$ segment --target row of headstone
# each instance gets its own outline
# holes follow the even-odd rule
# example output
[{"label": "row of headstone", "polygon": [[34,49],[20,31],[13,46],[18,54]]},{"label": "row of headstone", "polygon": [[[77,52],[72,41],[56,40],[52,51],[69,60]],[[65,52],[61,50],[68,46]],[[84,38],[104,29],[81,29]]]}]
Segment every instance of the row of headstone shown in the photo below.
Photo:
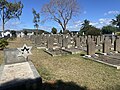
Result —
[{"label": "row of headstone", "polygon": [[56,35],[44,34],[45,35],[33,36],[30,37],[31,41],[32,41],[37,45],[43,46],[49,49],[55,49],[55,47],[58,48],[75,48],[86,47],[87,51],[87,54],[90,55],[94,54],[96,51],[97,50],[103,53],[108,53],[112,50],[111,49],[114,51],[120,51],[119,49],[120,45],[119,47],[120,42],[119,44],[120,41],[119,38],[114,37],[116,36],[110,36],[112,37],[101,35],[103,36],[78,36],[80,37],[76,36],[70,36],[69,34],[65,35],[58,35],[60,34]]},{"label": "row of headstone", "polygon": [[87,53],[88,55],[92,55],[95,54],[96,50],[96,49],[100,49],[100,52],[105,54],[109,53],[113,51],[118,52],[120,52],[120,37],[117,37],[113,39],[115,40],[111,42],[111,38],[107,37],[105,37],[101,44],[101,46],[99,46],[99,48],[97,48],[98,46],[95,45],[95,41],[89,37],[87,40]]}]

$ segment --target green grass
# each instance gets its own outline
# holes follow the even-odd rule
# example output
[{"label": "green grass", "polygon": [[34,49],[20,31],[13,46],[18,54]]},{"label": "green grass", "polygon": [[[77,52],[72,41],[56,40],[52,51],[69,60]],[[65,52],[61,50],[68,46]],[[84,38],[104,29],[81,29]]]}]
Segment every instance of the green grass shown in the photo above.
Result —
[{"label": "green grass", "polygon": [[[120,84],[120,70],[118,70],[112,67],[110,67],[106,65],[95,62],[91,60],[87,60],[81,57],[79,54],[75,55],[60,56],[56,57],[52,57],[43,51],[41,50],[34,50],[37,52],[34,57],[34,59],[32,59],[36,67],[37,68],[42,69],[42,67],[46,68],[49,73],[48,76],[53,76],[49,79],[52,80],[62,80],[67,82],[72,81],[82,86],[85,86],[89,88],[87,89],[94,90],[116,90]],[[42,75],[43,77],[44,79],[44,75]]]},{"label": "green grass", "polygon": [[3,52],[4,51],[0,50],[0,64],[4,63],[3,62],[4,57],[3,56]]},{"label": "green grass", "polygon": [[51,80],[52,78],[52,76],[48,70],[43,66],[41,66],[41,67],[37,69],[39,73],[42,78],[43,81]]},{"label": "green grass", "polygon": [[[32,51],[33,55],[29,57],[32,61],[40,74],[43,80],[43,82],[52,81],[62,80],[64,82],[71,82],[71,81],[75,83],[80,86],[85,87],[87,87],[88,90],[120,90],[120,70],[118,70],[115,68],[102,64],[95,62],[94,61],[82,58],[83,57],[79,55],[81,54],[74,55],[70,55],[62,56],[53,57],[50,55],[46,53],[42,50],[39,50],[35,48],[33,48]],[[24,44],[22,43],[27,43],[28,45],[32,45],[30,42],[21,40],[19,40],[14,42],[8,47],[19,47]],[[84,52],[83,53],[84,55]]]}]

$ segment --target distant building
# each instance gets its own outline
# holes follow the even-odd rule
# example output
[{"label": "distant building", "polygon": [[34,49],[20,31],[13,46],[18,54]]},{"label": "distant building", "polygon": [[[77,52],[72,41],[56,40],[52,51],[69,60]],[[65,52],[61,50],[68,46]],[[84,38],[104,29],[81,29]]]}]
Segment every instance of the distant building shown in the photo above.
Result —
[{"label": "distant building", "polygon": [[12,37],[12,35],[10,31],[6,31],[4,32],[5,33],[1,32],[1,37],[3,37],[7,36]]}]

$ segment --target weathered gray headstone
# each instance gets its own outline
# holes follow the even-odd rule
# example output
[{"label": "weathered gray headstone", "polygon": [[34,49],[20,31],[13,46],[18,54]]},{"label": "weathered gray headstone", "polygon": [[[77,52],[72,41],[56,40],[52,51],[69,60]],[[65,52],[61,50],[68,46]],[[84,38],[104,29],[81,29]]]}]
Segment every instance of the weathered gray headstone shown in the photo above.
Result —
[{"label": "weathered gray headstone", "polygon": [[87,42],[87,55],[91,55],[95,54],[95,42],[92,40],[91,40]]},{"label": "weathered gray headstone", "polygon": [[114,42],[114,51],[116,51],[120,52],[120,38],[117,39],[117,37]]},{"label": "weathered gray headstone", "polygon": [[109,37],[105,37],[105,40],[103,42],[103,53],[109,53],[110,51],[110,47],[111,43]]},{"label": "weathered gray headstone", "polygon": [[62,46],[62,36],[58,36],[58,42],[60,46],[61,48]]},{"label": "weathered gray headstone", "polygon": [[75,39],[75,45],[78,49],[80,46],[80,39],[81,38],[77,37]]},{"label": "weathered gray headstone", "polygon": [[103,35],[101,36],[100,37],[100,41],[103,42],[105,38],[105,36]]},{"label": "weathered gray headstone", "polygon": [[68,44],[68,38],[63,38],[62,42],[62,46],[63,48],[67,48]]},{"label": "weathered gray headstone", "polygon": [[35,39],[35,44],[40,45],[42,44],[42,37],[41,36],[37,36]]},{"label": "weathered gray headstone", "polygon": [[74,48],[75,44],[74,39],[73,37],[68,37],[68,48]]},{"label": "weathered gray headstone", "polygon": [[53,35],[52,37],[51,35],[48,39],[47,46],[48,49],[53,49],[54,39]]},{"label": "weathered gray headstone", "polygon": [[100,43],[100,37],[99,35],[96,39],[96,45],[100,45],[101,41]]},{"label": "weathered gray headstone", "polygon": [[112,36],[111,39],[112,46],[113,45],[115,40],[115,36]]}]

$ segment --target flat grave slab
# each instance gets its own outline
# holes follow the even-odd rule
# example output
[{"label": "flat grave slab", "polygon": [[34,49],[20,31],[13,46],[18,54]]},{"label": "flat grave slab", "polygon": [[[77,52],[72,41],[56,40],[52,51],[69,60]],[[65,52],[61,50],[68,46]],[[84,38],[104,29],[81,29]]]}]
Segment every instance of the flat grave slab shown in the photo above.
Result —
[{"label": "flat grave slab", "polygon": [[35,43],[36,48],[39,49],[46,49],[46,45],[42,44],[43,45],[36,45]]},{"label": "flat grave slab", "polygon": [[82,49],[76,48],[69,48],[65,49],[61,49],[71,54],[77,54],[81,53]]},{"label": "flat grave slab", "polygon": [[[102,54],[98,54],[98,56],[95,56],[95,55],[90,57],[87,57],[88,58],[97,62],[103,63],[102,63],[116,68],[115,68],[120,69],[120,59],[117,58],[111,57],[109,55],[102,55]],[[86,57],[85,58],[86,58]]]},{"label": "flat grave slab", "polygon": [[51,49],[47,50],[43,50],[52,56],[59,56],[66,55],[67,55],[71,54],[61,49],[49,50]]},{"label": "flat grave slab", "polygon": [[106,56],[116,59],[120,59],[120,53],[110,53]]},{"label": "flat grave slab", "polygon": [[32,82],[30,85],[36,84],[36,86],[39,82],[39,84],[43,85],[41,84],[42,82],[42,81],[37,71],[32,63],[33,62],[21,62],[23,63],[19,63],[4,65],[3,69],[0,75],[1,75],[0,78],[0,90],[8,90],[6,89],[10,90],[7,88],[19,87],[19,83],[21,88],[21,84],[26,87],[28,86],[25,84],[30,84],[28,83]]}]

